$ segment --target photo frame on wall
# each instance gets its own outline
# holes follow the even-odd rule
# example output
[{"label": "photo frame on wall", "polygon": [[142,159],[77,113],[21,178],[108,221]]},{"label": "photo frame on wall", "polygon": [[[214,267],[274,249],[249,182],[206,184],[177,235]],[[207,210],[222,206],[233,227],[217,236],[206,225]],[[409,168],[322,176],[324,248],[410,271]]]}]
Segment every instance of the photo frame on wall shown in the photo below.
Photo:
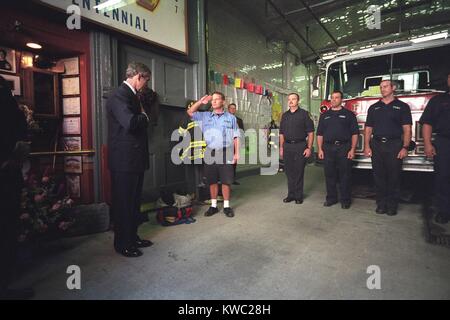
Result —
[{"label": "photo frame on wall", "polygon": [[63,137],[61,142],[63,147],[64,151],[81,151],[81,137]]},{"label": "photo frame on wall", "polygon": [[65,173],[70,173],[81,174],[82,172],[82,156],[71,156],[69,157],[65,157],[64,160],[64,169]]},{"label": "photo frame on wall", "polygon": [[16,68],[16,54],[15,50],[9,48],[3,47],[0,46],[0,72],[16,73],[17,69]]},{"label": "photo frame on wall", "polygon": [[80,117],[67,117],[63,119],[63,134],[73,135],[77,135],[81,134],[81,121]]},{"label": "photo frame on wall", "polygon": [[21,84],[21,80],[19,76],[12,75],[0,74],[7,82],[9,85],[14,96],[20,96],[22,95]]},{"label": "photo frame on wall", "polygon": [[79,77],[68,77],[62,79],[62,92],[63,96],[78,95],[80,94],[80,81]]},{"label": "photo frame on wall", "polygon": [[63,115],[80,115],[81,105],[81,98],[79,97],[64,97],[63,100]]},{"label": "photo frame on wall", "polygon": [[70,174],[72,175],[66,175],[66,188],[68,196],[72,198],[79,198],[81,197],[81,193],[80,176],[78,175],[74,175]]},{"label": "photo frame on wall", "polygon": [[75,75],[79,75],[79,61],[78,57],[74,57],[76,58],[64,59],[60,61],[63,62],[65,67],[65,72],[62,74],[66,76]]}]

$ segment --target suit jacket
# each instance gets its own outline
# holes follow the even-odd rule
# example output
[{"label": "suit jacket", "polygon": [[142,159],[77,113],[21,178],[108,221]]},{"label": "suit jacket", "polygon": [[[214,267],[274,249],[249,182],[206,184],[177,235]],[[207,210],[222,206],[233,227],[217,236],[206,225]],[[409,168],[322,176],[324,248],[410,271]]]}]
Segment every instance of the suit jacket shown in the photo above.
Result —
[{"label": "suit jacket", "polygon": [[141,106],[137,97],[129,87],[123,82],[109,97],[106,106],[108,114],[108,153],[109,167],[110,171],[137,173],[142,173],[149,168],[149,162],[148,141],[147,128],[149,124],[148,118],[141,112]]},{"label": "suit jacket", "polygon": [[27,136],[27,125],[24,113],[20,110],[16,101],[12,95],[10,88],[0,87],[0,104],[2,112],[0,119],[0,167],[4,161],[10,160],[13,155],[13,152],[18,141],[26,140]]}]

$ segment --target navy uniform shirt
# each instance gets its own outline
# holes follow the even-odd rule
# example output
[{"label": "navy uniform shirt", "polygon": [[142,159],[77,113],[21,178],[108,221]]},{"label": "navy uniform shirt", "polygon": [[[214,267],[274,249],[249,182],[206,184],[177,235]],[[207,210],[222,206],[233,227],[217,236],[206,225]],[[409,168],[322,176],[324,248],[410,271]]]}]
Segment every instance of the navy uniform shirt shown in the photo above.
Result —
[{"label": "navy uniform shirt", "polygon": [[422,124],[428,124],[433,127],[433,131],[438,135],[446,136],[450,138],[450,92],[438,95],[430,99],[421,117],[419,122]]},{"label": "navy uniform shirt", "polygon": [[350,141],[353,135],[359,134],[359,131],[357,121],[355,114],[346,108],[343,108],[337,111],[333,111],[331,108],[320,116],[319,122],[317,130],[317,136],[323,136],[324,142],[345,141]]},{"label": "navy uniform shirt", "polygon": [[396,98],[387,105],[381,100],[370,106],[366,121],[366,126],[373,128],[373,134],[375,137],[400,138],[403,133],[403,125],[412,125],[412,117],[409,105]]},{"label": "navy uniform shirt", "polygon": [[314,124],[307,111],[299,107],[295,112],[291,112],[290,110],[286,111],[282,116],[280,124],[280,129],[279,133],[284,135],[285,140],[305,140],[308,134],[309,133],[314,131]]}]

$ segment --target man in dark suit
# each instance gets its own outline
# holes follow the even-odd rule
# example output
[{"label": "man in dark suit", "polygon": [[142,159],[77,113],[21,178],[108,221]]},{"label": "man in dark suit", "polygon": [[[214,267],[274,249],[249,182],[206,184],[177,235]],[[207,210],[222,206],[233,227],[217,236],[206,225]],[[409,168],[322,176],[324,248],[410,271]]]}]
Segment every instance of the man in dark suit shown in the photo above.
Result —
[{"label": "man in dark suit", "polygon": [[24,113],[19,108],[17,103],[11,93],[11,89],[5,79],[0,76],[0,104],[2,112],[0,119],[0,250],[1,254],[0,265],[0,300],[7,299],[26,299],[32,297],[33,291],[30,289],[13,290],[8,287],[13,276],[17,251],[17,239],[19,232],[19,222],[21,195],[23,185],[22,172],[22,163],[26,156],[29,150],[28,144],[25,142],[27,134],[27,125]]},{"label": "man in dark suit", "polygon": [[149,119],[137,96],[137,92],[146,86],[151,76],[151,72],[145,64],[133,62],[129,64],[126,73],[127,78],[110,96],[106,105],[108,113],[108,133],[109,167],[111,174],[112,200],[112,212],[114,224],[114,247],[117,252],[127,257],[137,257],[143,255],[139,248],[152,246],[152,242],[140,239],[137,233],[138,226],[142,220],[140,210],[144,173],[149,167],[147,128],[149,124]]},{"label": "man in dark suit", "polygon": [[[243,131],[244,129],[244,124],[242,119],[236,116],[236,114],[237,108],[235,103],[232,103],[228,105],[228,111],[236,117],[238,128]],[[237,161],[234,165],[234,180],[233,184],[236,185],[240,185],[240,184],[236,179],[236,175]],[[240,135],[245,139],[245,138],[243,134]]]}]

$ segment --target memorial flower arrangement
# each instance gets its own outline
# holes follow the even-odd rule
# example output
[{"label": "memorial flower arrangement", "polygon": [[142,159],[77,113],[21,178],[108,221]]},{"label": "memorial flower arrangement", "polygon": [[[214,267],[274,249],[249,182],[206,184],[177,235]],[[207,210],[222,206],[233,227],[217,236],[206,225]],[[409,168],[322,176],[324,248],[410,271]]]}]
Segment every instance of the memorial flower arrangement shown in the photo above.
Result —
[{"label": "memorial flower arrangement", "polygon": [[40,175],[30,172],[25,180],[25,183],[21,197],[20,231],[18,241],[21,243],[41,238],[56,238],[61,236],[73,225],[74,219],[70,209],[75,201],[66,196],[66,190],[63,177],[58,177],[50,172],[52,171],[48,168]]},{"label": "memorial flower arrangement", "polygon": [[38,133],[42,131],[41,127],[40,127],[38,122],[34,119],[34,111],[30,108],[24,104],[20,104],[19,107],[24,114],[25,116],[28,127],[29,134]]}]

